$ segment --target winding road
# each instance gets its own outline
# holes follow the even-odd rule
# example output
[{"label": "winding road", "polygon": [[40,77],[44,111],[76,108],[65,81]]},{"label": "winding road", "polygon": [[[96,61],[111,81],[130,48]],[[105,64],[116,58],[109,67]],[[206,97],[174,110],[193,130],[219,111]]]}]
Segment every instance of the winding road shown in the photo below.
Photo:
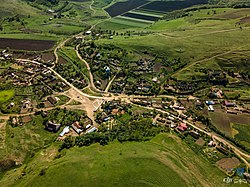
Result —
[{"label": "winding road", "polygon": [[[83,32],[70,37],[59,43],[54,49],[55,63],[53,67],[48,67],[41,63],[33,60],[21,59],[17,59],[15,60],[33,63],[41,65],[46,68],[52,72],[62,81],[68,85],[71,88],[63,94],[81,103],[80,105],[69,105],[67,103],[59,107],[65,108],[64,107],[71,109],[78,109],[80,108],[86,110],[88,116],[93,122],[96,127],[97,125],[95,122],[94,111],[97,109],[94,105],[95,102],[100,103],[100,101],[107,100],[105,101],[116,99],[124,99],[126,102],[131,103],[130,100],[134,98],[149,98],[146,96],[140,96],[120,94],[116,96],[108,92],[108,90],[112,82],[115,78],[115,76],[112,78],[104,92],[96,88],[94,84],[94,79],[89,65],[86,60],[83,59],[79,53],[79,45],[77,45],[75,50],[78,58],[86,65],[89,75],[89,87],[93,92],[106,94],[111,96],[96,96],[90,95],[77,88],[69,82],[57,72],[54,69],[55,65],[59,62],[58,50],[64,46],[66,42],[73,38],[77,36],[82,36]],[[205,130],[198,127],[190,122],[186,120],[182,120],[180,117],[174,116],[178,121],[182,121],[196,129],[206,134],[219,142],[221,142],[231,148],[236,155],[245,163],[248,168],[250,165],[247,160],[250,159],[250,155],[241,151],[240,149],[231,143],[213,132],[208,132]],[[236,49],[229,51],[219,54],[218,54],[207,59],[204,59],[190,64],[186,67],[189,67],[197,63],[209,60],[217,57],[223,55],[228,54]],[[35,112],[25,114],[16,114],[6,115],[0,116],[0,119],[8,120],[10,116],[22,116],[34,114]],[[172,116],[170,113],[163,110],[151,107],[143,107],[150,110],[155,110],[159,112],[167,114]],[[89,8],[95,12],[92,6],[94,2],[93,0]],[[174,96],[157,96],[160,97],[166,97],[175,98]],[[45,108],[42,110],[50,110],[54,108]],[[97,25],[95,24],[89,29],[91,30]],[[223,32],[228,32],[227,30]]]}]

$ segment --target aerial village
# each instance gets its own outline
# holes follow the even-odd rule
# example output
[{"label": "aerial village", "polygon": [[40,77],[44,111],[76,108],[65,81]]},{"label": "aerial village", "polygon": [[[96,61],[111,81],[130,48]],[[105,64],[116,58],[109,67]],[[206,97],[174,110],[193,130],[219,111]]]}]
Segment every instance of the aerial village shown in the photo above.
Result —
[{"label": "aerial village", "polygon": [[[79,43],[81,56],[87,59],[94,77],[94,84],[96,88],[107,92],[113,95],[113,99],[103,97],[101,100],[99,97],[94,98],[100,104],[93,110],[94,116],[90,117],[83,111],[72,112],[77,106],[82,104],[81,98],[78,96],[78,102],[67,95],[74,85],[76,89],[83,89],[89,84],[85,76],[76,76],[78,79],[67,74],[64,80],[56,75],[50,67],[54,67],[57,71],[65,72],[65,62],[60,63],[55,65],[52,58],[44,60],[43,55],[36,55],[30,56],[26,59],[18,54],[14,54],[7,50],[1,51],[1,58],[5,60],[14,61],[14,65],[4,71],[0,76],[0,80],[6,82],[10,83],[20,90],[20,94],[13,99],[5,106],[0,107],[3,113],[18,113],[18,116],[11,116],[9,122],[13,127],[35,123],[36,118],[41,118],[40,121],[44,126],[44,130],[57,135],[57,141],[63,141],[68,137],[74,137],[85,136],[94,132],[101,133],[100,127],[110,131],[117,126],[146,118],[150,121],[152,126],[159,127],[162,131],[176,134],[189,144],[194,148],[198,146],[207,157],[218,164],[221,169],[230,174],[240,165],[241,161],[233,151],[230,145],[213,136],[211,129],[212,125],[206,119],[216,113],[228,115],[239,116],[246,114],[250,114],[250,107],[249,103],[240,102],[235,99],[228,99],[225,95],[222,86],[211,86],[209,91],[200,97],[191,95],[196,89],[194,84],[188,84],[172,80],[160,87],[167,72],[160,72],[160,69],[168,68],[174,64],[176,65],[175,69],[181,68],[184,64],[176,59],[171,63],[164,67],[158,62],[172,62],[163,58],[148,59],[142,58],[137,61],[127,64],[121,63],[122,59],[110,57],[114,54],[119,53],[123,56],[129,55],[127,51],[120,49],[113,49],[113,53],[98,52],[100,49],[89,42],[83,42],[83,37],[77,37],[73,42]],[[221,73],[212,72],[208,73],[209,79],[214,81],[221,78]],[[242,79],[240,74],[234,73],[233,76]],[[87,31],[85,34],[92,37],[91,31]],[[94,34],[95,37],[101,37],[101,34]],[[110,46],[106,48],[104,50],[110,50]],[[172,95],[164,95],[164,93],[169,93]],[[94,107],[95,100],[91,103]],[[145,73],[151,75],[145,77]]]}]

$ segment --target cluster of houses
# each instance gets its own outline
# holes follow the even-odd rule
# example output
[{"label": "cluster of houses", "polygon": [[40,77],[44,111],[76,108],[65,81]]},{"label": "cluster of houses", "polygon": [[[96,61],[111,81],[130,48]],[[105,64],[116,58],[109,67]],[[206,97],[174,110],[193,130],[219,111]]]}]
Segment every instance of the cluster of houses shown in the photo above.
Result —
[{"label": "cluster of houses", "polygon": [[218,105],[222,107],[220,108],[223,108],[227,113],[231,114],[235,114],[237,115],[239,113],[250,113],[250,110],[247,108],[242,107],[238,106],[235,102],[227,101],[229,100],[224,100],[221,102],[210,100],[208,100],[204,103],[206,103],[208,110],[208,111],[213,112],[215,111],[214,106]]},{"label": "cluster of houses", "polygon": [[97,118],[97,122],[101,123],[110,121],[112,120],[114,116],[121,115],[122,115],[128,112],[128,108],[131,106],[128,104],[123,103],[119,100],[114,100],[112,101],[104,102],[101,107],[99,114],[100,114]]},{"label": "cluster of houses", "polygon": [[[154,125],[164,125],[169,127],[179,134],[182,135],[185,133],[185,134],[189,134],[191,136],[196,140],[197,144],[202,146],[205,145],[205,141],[203,139],[204,133],[199,131],[199,129],[196,129],[190,126],[184,122],[182,122],[176,119],[176,117],[172,115],[168,115],[167,117],[159,115],[157,115],[153,121]],[[218,151],[224,155],[228,156],[230,154],[230,150],[227,146],[212,139],[211,139],[207,142],[207,146],[214,150],[214,149]],[[212,156],[209,152],[208,156]]]},{"label": "cluster of houses", "polygon": [[[63,139],[66,135],[76,136],[97,131],[97,127],[95,127],[92,125],[92,121],[88,118],[86,117],[83,122],[82,120],[81,123],[78,121],[73,122],[71,125],[64,127],[62,131],[60,132],[59,137],[59,138]],[[45,126],[45,129],[51,132],[57,133],[60,129],[62,126],[61,124],[54,121],[48,121]]]},{"label": "cluster of houses", "polygon": [[156,74],[154,77],[149,76],[149,78],[142,77],[145,73],[149,73],[153,74],[153,67],[155,63],[152,59],[141,59],[137,61],[133,61],[129,62],[124,66],[123,59],[124,55],[128,55],[128,52],[122,49],[116,48],[112,46],[108,47],[99,48],[96,46],[92,46],[92,42],[85,42],[84,46],[81,51],[81,55],[87,60],[91,67],[91,70],[93,73],[95,81],[95,86],[100,89],[105,89],[107,84],[111,77],[116,76],[109,91],[116,93],[137,94],[151,94],[151,89],[154,84],[160,84]]},{"label": "cluster of houses", "polygon": [[[54,75],[51,71],[42,66],[38,64],[32,63],[25,61],[16,61],[10,68],[4,69],[0,76],[0,80],[4,82],[5,81],[11,82],[14,86],[21,87],[24,89],[30,87],[28,92],[22,93],[16,93],[16,95],[20,96],[17,101],[13,100],[9,105],[9,109],[19,107],[22,114],[29,112],[34,107],[35,103],[40,103],[41,99],[51,94],[55,91],[62,92],[68,89],[68,86]],[[53,107],[57,101],[53,98],[48,97],[48,101],[49,101]],[[33,95],[40,97],[38,101],[33,100],[32,102],[29,98]],[[32,92],[30,92],[30,88],[32,88]],[[19,100],[21,96],[23,99]]]},{"label": "cluster of houses", "polygon": [[0,57],[4,60],[11,60],[13,56],[14,55],[7,50],[3,50],[2,52],[1,50]]},{"label": "cluster of houses", "polygon": [[38,64],[28,62],[24,61],[16,61],[15,63],[18,68],[11,68],[5,69],[3,73],[1,73],[1,78],[7,80],[11,80],[13,85],[22,86],[30,86],[35,84],[35,85],[39,84],[44,85],[44,89],[52,90],[52,86],[54,91],[63,91],[67,89],[67,86],[63,82],[56,78],[56,76],[49,70],[48,70],[44,67]]}]

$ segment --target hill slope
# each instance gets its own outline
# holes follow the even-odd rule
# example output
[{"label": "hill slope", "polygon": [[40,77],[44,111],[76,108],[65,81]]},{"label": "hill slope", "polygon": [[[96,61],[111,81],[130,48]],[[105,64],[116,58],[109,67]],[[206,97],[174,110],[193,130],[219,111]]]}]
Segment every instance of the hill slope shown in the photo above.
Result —
[{"label": "hill slope", "polygon": [[12,171],[5,175],[2,181],[2,186],[15,186],[15,184],[19,186],[108,186],[136,186],[150,186],[154,185],[161,186],[223,186],[223,182],[224,174],[218,169],[202,157],[193,152],[190,148],[177,137],[172,135],[162,134],[149,141],[139,143],[134,142],[120,143],[112,143],[106,146],[94,145],[89,147],[75,148],[68,150],[65,155],[61,152],[62,157],[57,159],[53,159],[57,153],[56,149],[52,147],[39,153],[28,165],[17,169],[16,172]]}]

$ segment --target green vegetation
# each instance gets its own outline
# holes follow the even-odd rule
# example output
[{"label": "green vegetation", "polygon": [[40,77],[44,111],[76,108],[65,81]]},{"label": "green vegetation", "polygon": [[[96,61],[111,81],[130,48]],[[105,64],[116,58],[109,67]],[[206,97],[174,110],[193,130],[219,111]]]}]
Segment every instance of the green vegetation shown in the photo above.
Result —
[{"label": "green vegetation", "polygon": [[15,93],[14,89],[10,90],[8,90],[0,91],[0,104],[2,104],[8,101],[13,97],[14,97]]},{"label": "green vegetation", "polygon": [[234,135],[234,138],[240,141],[245,145],[249,147],[250,147],[250,124],[233,124],[232,127],[234,129],[237,131]]},{"label": "green vegetation", "polygon": [[[56,153],[53,147],[38,153],[30,163],[17,169],[17,172],[12,171],[3,177],[2,184],[5,185],[17,184],[20,186],[59,186],[67,186],[71,185],[75,186],[83,183],[87,186],[106,186],[107,183],[110,186],[142,186],[150,186],[154,184],[161,186],[202,186],[206,185],[213,186],[224,186],[223,182],[224,174],[202,157],[197,157],[195,153],[184,143],[177,137],[165,134],[161,134],[150,141],[138,143],[134,142],[129,142],[121,144],[116,141],[107,146],[91,145],[90,147],[74,148],[60,153]],[[20,177],[22,171],[26,174]],[[69,175],[74,180],[68,180]]]},{"label": "green vegetation", "polygon": [[[66,2],[58,1],[53,1],[52,3],[47,1],[38,1],[26,3],[25,1],[15,0],[4,0],[0,6],[1,10],[0,17],[0,37],[2,36],[6,38],[8,36],[12,38],[17,38],[42,39],[50,37],[54,39],[58,39],[64,37],[64,35],[71,35],[83,31],[89,25],[81,18],[88,18],[91,14],[89,8],[89,1],[77,2],[70,1]],[[5,36],[3,35],[8,34]]]},{"label": "green vegetation", "polygon": [[136,121],[131,119],[133,118],[127,114],[124,114],[119,120],[120,124],[116,125],[113,126],[112,129],[108,129],[106,125],[107,124],[102,124],[99,128],[98,133],[95,133],[85,134],[75,138],[73,137],[67,137],[63,143],[61,148],[60,149],[60,150],[66,148],[68,149],[74,146],[78,146],[80,147],[84,146],[88,146],[94,143],[100,143],[100,145],[105,145],[109,143],[110,142],[117,140],[120,142],[133,141],[144,141],[149,140],[161,132],[166,131],[166,129],[162,127],[156,127],[152,125],[152,123],[151,119],[139,119]]},{"label": "green vegetation", "polygon": [[94,6],[98,8],[103,8],[110,4],[113,0],[95,0],[93,6]]},{"label": "green vegetation", "polygon": [[58,95],[60,96],[55,96],[59,98],[59,102],[58,100],[57,105],[62,105],[66,103],[70,100],[70,98],[64,95]]},{"label": "green vegetation", "polygon": [[[17,159],[17,162],[21,163],[25,161],[27,161],[33,157],[37,151],[47,146],[48,146],[55,140],[56,136],[44,130],[44,127],[42,122],[43,120],[41,116],[36,116],[32,119],[34,120],[28,124],[22,125],[24,126],[13,127],[9,125],[6,126],[6,139],[4,144],[4,148],[1,148],[0,155],[0,160],[6,159],[8,158],[13,160]],[[18,119],[21,121],[21,118]]]},{"label": "green vegetation", "polygon": [[[171,120],[164,114],[158,114],[160,110],[185,118],[191,116],[200,127],[218,134],[246,152],[250,151],[249,126],[250,116],[242,112],[249,112],[250,90],[249,86],[250,74],[249,69],[250,51],[250,24],[249,9],[240,8],[249,6],[247,0],[211,0],[209,5],[193,7],[165,14],[161,7],[150,9],[148,1],[141,0],[146,6],[127,10],[130,6],[134,7],[134,0],[130,0],[127,7],[114,8],[112,18],[105,11],[109,6],[124,1],[116,0],[72,0],[68,1],[52,0],[3,0],[0,5],[0,38],[34,39],[60,41],[70,38],[66,43],[61,42],[57,46],[57,56],[50,51],[36,52],[14,51],[8,50],[1,52],[0,79],[0,111],[3,118],[0,122],[0,170],[1,186],[80,186],[157,186],[223,186],[224,174],[214,165],[217,160],[226,156],[222,153],[217,153],[214,148],[206,145],[212,138],[201,133],[197,139],[189,132],[194,129],[190,126],[186,132],[180,133],[170,128],[170,124],[178,125],[180,121],[176,119]],[[52,133],[45,130],[45,126],[50,120],[61,124],[62,128],[78,121],[83,132],[78,136],[70,126],[70,132],[63,137],[58,137],[59,133]],[[204,100],[216,98],[218,103],[225,100],[236,102],[239,107],[236,115],[233,107],[228,111],[224,105],[215,105],[215,112],[208,112]],[[47,67],[51,67],[71,84],[80,90],[65,91],[71,87]],[[27,62],[18,62],[11,58],[34,59],[46,65]],[[92,91],[88,64],[93,76],[93,82],[96,88],[105,92]],[[99,131],[85,134],[87,124],[92,124]],[[173,104],[184,106],[183,116],[173,108]],[[215,87],[223,91],[221,98],[210,90]],[[55,96],[60,99],[57,103],[47,100],[47,96]],[[46,53],[51,57],[51,61],[38,59]],[[101,101],[103,106],[96,113],[92,111]],[[11,116],[5,127],[6,115],[15,113],[17,117]],[[174,96],[178,99],[164,99],[165,95]],[[87,112],[69,109],[86,108]],[[187,96],[198,96],[192,101]],[[235,156],[232,151],[227,156]],[[148,96],[136,98],[135,95]],[[19,167],[12,170],[16,163]],[[54,63],[58,54],[58,63]],[[93,96],[101,96],[102,100]],[[199,137],[200,144],[196,143]],[[84,97],[89,94],[89,99]],[[147,107],[155,110],[144,109]],[[162,20],[154,22],[158,18]]]},{"label": "green vegetation", "polygon": [[56,65],[55,69],[58,73],[59,71],[61,76],[62,76],[71,83],[77,87],[81,89],[82,89],[87,86],[87,81],[89,80],[88,76],[89,76],[86,66],[85,66],[84,62],[80,61],[76,54],[76,51],[71,47],[65,47],[61,49],[60,50],[60,56],[64,58],[66,60],[65,63],[60,63]]},{"label": "green vegetation", "polygon": [[[19,163],[27,162],[34,156],[36,152],[43,148],[50,146],[53,141],[55,141],[58,135],[45,130],[45,125],[49,120],[54,121],[63,125],[64,126],[69,124],[76,120],[81,121],[80,117],[86,115],[81,111],[75,111],[61,110],[57,108],[48,112],[48,116],[43,118],[41,112],[37,112],[36,115],[30,117],[32,121],[25,123],[23,117],[16,117],[11,117],[6,127],[6,139],[4,144],[4,148],[0,152],[0,160],[6,159],[8,158],[13,160],[17,159]],[[16,122],[14,122],[14,118],[15,118]]]}]

